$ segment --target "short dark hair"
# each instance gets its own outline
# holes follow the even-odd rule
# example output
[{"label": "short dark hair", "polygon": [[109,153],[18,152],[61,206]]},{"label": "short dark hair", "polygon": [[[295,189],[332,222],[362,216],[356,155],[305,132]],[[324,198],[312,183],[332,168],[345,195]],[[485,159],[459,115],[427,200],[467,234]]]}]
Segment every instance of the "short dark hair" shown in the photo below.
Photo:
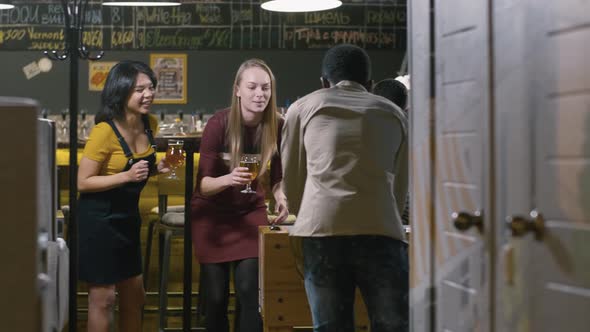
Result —
[{"label": "short dark hair", "polygon": [[101,107],[95,117],[95,123],[99,123],[105,121],[115,118],[120,119],[124,117],[126,103],[129,96],[135,85],[137,77],[140,73],[146,74],[150,79],[155,89],[157,84],[157,80],[155,75],[151,68],[143,62],[130,60],[125,60],[116,64],[110,71],[107,77],[101,96]]},{"label": "short dark hair", "polygon": [[357,46],[348,44],[340,44],[329,49],[325,54],[322,64],[322,76],[332,84],[336,84],[343,80],[355,81],[360,84],[365,84],[370,80],[371,66],[371,62],[369,57],[365,50]]},{"label": "short dark hair", "polygon": [[399,81],[392,78],[388,78],[382,80],[375,84],[373,88],[373,93],[377,95],[385,97],[391,101],[403,110],[406,107],[408,91],[404,84]]}]

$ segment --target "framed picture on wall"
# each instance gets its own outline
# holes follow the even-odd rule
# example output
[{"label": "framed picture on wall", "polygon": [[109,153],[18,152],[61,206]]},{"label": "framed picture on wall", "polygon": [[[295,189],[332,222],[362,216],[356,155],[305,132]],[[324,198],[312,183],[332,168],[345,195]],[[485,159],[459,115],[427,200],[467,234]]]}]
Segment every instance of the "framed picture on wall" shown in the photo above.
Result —
[{"label": "framed picture on wall", "polygon": [[107,78],[108,74],[111,69],[117,62],[90,61],[89,62],[89,73],[88,77],[89,83],[89,91],[102,91]]},{"label": "framed picture on wall", "polygon": [[150,65],[155,74],[158,81],[156,89],[156,95],[154,101],[155,104],[187,104],[187,54],[150,54]]}]

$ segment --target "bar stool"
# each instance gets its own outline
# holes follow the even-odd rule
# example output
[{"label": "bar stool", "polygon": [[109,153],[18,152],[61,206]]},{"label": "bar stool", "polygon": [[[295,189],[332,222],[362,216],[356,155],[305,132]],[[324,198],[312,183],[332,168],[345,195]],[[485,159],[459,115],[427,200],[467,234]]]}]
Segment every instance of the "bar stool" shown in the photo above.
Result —
[{"label": "bar stool", "polygon": [[[144,275],[144,289],[147,289],[150,262],[151,258],[151,251],[153,239],[153,235],[156,230],[160,234],[162,234],[164,239],[166,232],[170,233],[169,241],[172,236],[179,236],[183,234],[184,230],[184,206],[178,205],[167,206],[168,195],[158,194],[158,207],[154,207],[149,213],[154,214],[158,216],[149,222],[146,244],[146,250],[144,262],[144,267],[143,271]],[[164,217],[168,214],[182,214],[182,220],[179,220],[177,216],[172,217],[172,215],[166,217],[164,222]]]},{"label": "bar stool", "polygon": [[[173,196],[184,197],[184,183],[180,181],[167,180],[163,176],[159,176],[158,181],[158,206],[151,211],[159,216],[156,219],[151,221],[148,227],[144,265],[144,288],[147,289],[148,278],[152,244],[154,233],[158,233],[162,238],[160,250],[159,282],[159,286],[158,297],[159,295],[158,321],[159,331],[164,331],[167,326],[168,280],[170,265],[171,244],[173,237],[183,237],[185,229],[184,224],[184,205],[168,205],[168,200],[169,196]],[[202,317],[204,308],[201,304],[202,303],[203,286],[200,280],[199,286],[198,317]]]}]

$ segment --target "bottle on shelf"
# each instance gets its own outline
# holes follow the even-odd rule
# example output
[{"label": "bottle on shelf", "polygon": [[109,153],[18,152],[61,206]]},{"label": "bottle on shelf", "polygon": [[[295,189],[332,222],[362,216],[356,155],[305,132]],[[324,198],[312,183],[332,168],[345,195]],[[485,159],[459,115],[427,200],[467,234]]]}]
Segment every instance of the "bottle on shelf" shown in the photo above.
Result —
[{"label": "bottle on shelf", "polygon": [[198,120],[196,122],[196,131],[198,132],[202,132],[204,128],[203,117],[203,112],[199,112],[198,115]]},{"label": "bottle on shelf", "polygon": [[167,111],[163,110],[159,112],[158,134],[158,135],[162,136],[171,135],[170,131],[171,123],[166,122],[166,112]]},{"label": "bottle on shelf", "polygon": [[188,127],[188,132],[190,133],[194,133],[198,130],[196,130],[196,125],[197,117],[195,112],[192,112],[190,116]]},{"label": "bottle on shelf", "polygon": [[57,141],[61,143],[68,143],[69,141],[69,123],[67,119],[67,116],[69,111],[67,109],[63,109],[61,113],[61,118],[57,123]]},{"label": "bottle on shelf", "polygon": [[87,118],[87,114],[86,110],[81,110],[80,114],[80,118],[78,124],[78,135],[79,139],[86,140],[87,140],[89,134],[90,128],[90,124],[88,119]]},{"label": "bottle on shelf", "polygon": [[184,123],[183,115],[183,111],[179,109],[178,113],[178,117],[174,120],[174,134],[177,135],[182,136],[186,136],[188,133],[188,129],[186,125]]}]

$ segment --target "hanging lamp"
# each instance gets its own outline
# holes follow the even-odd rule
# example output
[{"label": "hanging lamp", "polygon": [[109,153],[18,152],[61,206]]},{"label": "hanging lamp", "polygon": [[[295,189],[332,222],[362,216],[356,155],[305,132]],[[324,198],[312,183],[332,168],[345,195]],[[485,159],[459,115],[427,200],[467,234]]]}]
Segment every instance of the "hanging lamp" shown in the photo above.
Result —
[{"label": "hanging lamp", "polygon": [[310,12],[327,10],[336,8],[342,5],[342,1],[334,0],[270,0],[272,1],[267,1],[261,4],[262,8],[269,11],[282,12]]},{"label": "hanging lamp", "polygon": [[104,0],[102,4],[104,6],[110,6],[133,7],[144,7],[167,6],[177,6],[181,5],[180,1],[170,0],[126,0],[122,1],[116,0]]},{"label": "hanging lamp", "polygon": [[13,5],[11,0],[2,0],[4,1],[0,1],[0,10],[9,9],[15,8],[14,7],[14,5]]}]

